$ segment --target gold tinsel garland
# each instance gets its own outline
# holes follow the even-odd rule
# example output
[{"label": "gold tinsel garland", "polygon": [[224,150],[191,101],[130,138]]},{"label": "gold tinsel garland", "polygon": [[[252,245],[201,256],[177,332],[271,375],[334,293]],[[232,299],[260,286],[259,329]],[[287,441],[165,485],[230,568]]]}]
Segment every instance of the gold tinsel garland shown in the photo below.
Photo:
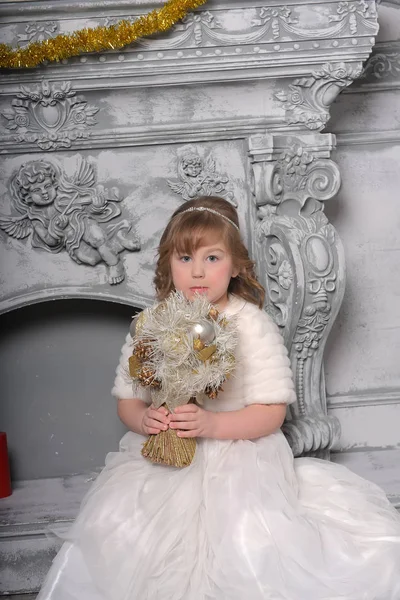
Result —
[{"label": "gold tinsel garland", "polygon": [[125,20],[120,20],[117,24],[106,27],[87,28],[68,34],[60,34],[53,38],[38,42],[33,42],[24,48],[13,49],[10,45],[0,44],[0,68],[30,68],[35,67],[46,61],[58,61],[87,53],[99,52],[120,49],[132,43],[139,38],[166,31],[185,16],[188,12],[204,4],[208,0],[168,0],[162,8],[154,10],[132,22]]}]

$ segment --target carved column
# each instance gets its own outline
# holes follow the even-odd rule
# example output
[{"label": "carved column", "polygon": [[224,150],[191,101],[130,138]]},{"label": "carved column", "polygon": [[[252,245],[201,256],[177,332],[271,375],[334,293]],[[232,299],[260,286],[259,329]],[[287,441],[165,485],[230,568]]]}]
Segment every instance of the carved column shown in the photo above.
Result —
[{"label": "carved column", "polygon": [[292,135],[276,134],[256,135],[250,138],[250,154],[254,179],[254,191],[257,213],[254,252],[259,268],[260,277],[267,290],[267,310],[280,327],[289,351],[295,378],[298,401],[290,407],[284,430],[295,456],[308,453],[326,456],[340,436],[340,425],[335,417],[327,415],[323,365],[323,352],[329,332],[337,315],[344,294],[345,272],[342,246],[337,233],[324,214],[324,203],[334,197],[340,186],[340,174],[337,165],[329,158],[335,137],[330,134],[305,133]]}]

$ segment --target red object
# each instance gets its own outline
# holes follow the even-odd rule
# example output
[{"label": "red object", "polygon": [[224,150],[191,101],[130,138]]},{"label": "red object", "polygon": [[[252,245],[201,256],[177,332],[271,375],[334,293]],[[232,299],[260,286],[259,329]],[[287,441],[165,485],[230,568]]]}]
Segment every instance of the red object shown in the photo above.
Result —
[{"label": "red object", "polygon": [[10,496],[12,493],[11,484],[9,463],[7,445],[7,437],[5,432],[0,432],[0,498],[4,498]]}]

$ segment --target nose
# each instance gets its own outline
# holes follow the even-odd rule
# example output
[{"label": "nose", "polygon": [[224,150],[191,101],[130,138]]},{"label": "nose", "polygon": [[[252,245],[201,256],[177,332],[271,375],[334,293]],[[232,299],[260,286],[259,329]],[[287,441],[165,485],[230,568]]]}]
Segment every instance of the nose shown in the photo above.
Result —
[{"label": "nose", "polygon": [[204,276],[204,266],[202,261],[200,260],[193,260],[192,263],[192,277],[195,278],[203,278]]}]

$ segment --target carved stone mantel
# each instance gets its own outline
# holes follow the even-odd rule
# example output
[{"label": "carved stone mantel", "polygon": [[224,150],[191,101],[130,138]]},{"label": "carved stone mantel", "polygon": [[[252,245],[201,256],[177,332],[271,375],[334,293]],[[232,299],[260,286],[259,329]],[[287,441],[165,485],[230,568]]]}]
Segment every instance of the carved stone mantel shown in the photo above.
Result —
[{"label": "carved stone mantel", "polygon": [[296,384],[297,402],[290,410],[284,429],[295,455],[317,452],[323,453],[334,446],[340,435],[339,423],[335,417],[327,416],[322,357],[326,339],[338,312],[344,294],[344,259],[343,250],[337,233],[324,214],[324,203],[335,196],[340,186],[340,175],[338,167],[329,157],[334,141],[332,134],[309,134],[295,135],[271,134],[250,136],[250,154],[254,176],[254,191],[258,217],[254,238],[254,251],[262,280],[267,290],[267,310],[281,329],[289,351]]},{"label": "carved stone mantel", "polygon": [[[157,241],[168,218],[177,206],[198,194],[220,194],[237,205],[243,237],[248,244],[268,293],[267,308],[283,332],[295,373],[298,401],[291,409],[284,429],[296,455],[310,453],[326,456],[339,437],[339,422],[327,415],[323,368],[323,350],[344,293],[344,257],[338,234],[324,215],[324,203],[333,199],[340,186],[340,172],[330,157],[336,137],[322,132],[328,120],[330,107],[339,93],[361,74],[363,63],[369,58],[378,28],[375,4],[372,0],[260,2],[245,0],[211,0],[164,35],[145,39],[121,51],[79,57],[29,70],[3,72],[0,88],[0,252],[2,267],[0,286],[0,313],[52,298],[94,298],[144,307],[153,301],[152,279]],[[4,2],[0,4],[0,34],[2,41],[16,45],[89,26],[109,24],[120,18],[133,18],[163,4],[162,0],[43,0],[39,2]],[[4,583],[0,591],[26,591],[39,586],[41,574],[34,580],[19,567],[18,576],[26,584]],[[69,519],[76,506],[58,510]]]},{"label": "carved stone mantel", "polygon": [[[334,196],[340,187],[339,170],[329,157],[336,140],[333,135],[319,133],[329,120],[329,107],[342,89],[361,74],[363,61],[369,56],[377,29],[375,5],[372,1],[255,4],[245,1],[212,0],[162,36],[142,40],[123,51],[79,57],[29,70],[5,72],[0,89],[3,200],[0,218],[0,245],[8,257],[1,289],[0,309],[4,311],[51,297],[97,297],[144,306],[153,301],[152,276],[154,249],[163,223],[177,204],[200,194],[220,194],[237,204],[244,232],[269,292],[268,308],[283,330],[297,377],[298,400],[286,429],[296,454],[331,448],[338,435],[337,424],[323,417],[324,426],[314,426],[311,421],[325,413],[322,356],[326,338],[340,305],[344,287],[344,263],[338,236],[323,214],[323,203]],[[25,2],[23,17],[17,2],[0,5],[0,32],[7,42],[24,44],[85,26],[89,18],[91,25],[110,24],[122,17],[134,18],[154,5],[147,0],[127,5],[125,1],[83,2],[71,12],[70,0]],[[150,197],[150,212],[161,216],[147,223],[143,197]],[[129,164],[137,173],[137,180],[129,175]],[[307,437],[304,427],[314,431],[314,437]],[[156,193],[150,191],[158,179]],[[300,418],[301,431],[295,428]]]}]

